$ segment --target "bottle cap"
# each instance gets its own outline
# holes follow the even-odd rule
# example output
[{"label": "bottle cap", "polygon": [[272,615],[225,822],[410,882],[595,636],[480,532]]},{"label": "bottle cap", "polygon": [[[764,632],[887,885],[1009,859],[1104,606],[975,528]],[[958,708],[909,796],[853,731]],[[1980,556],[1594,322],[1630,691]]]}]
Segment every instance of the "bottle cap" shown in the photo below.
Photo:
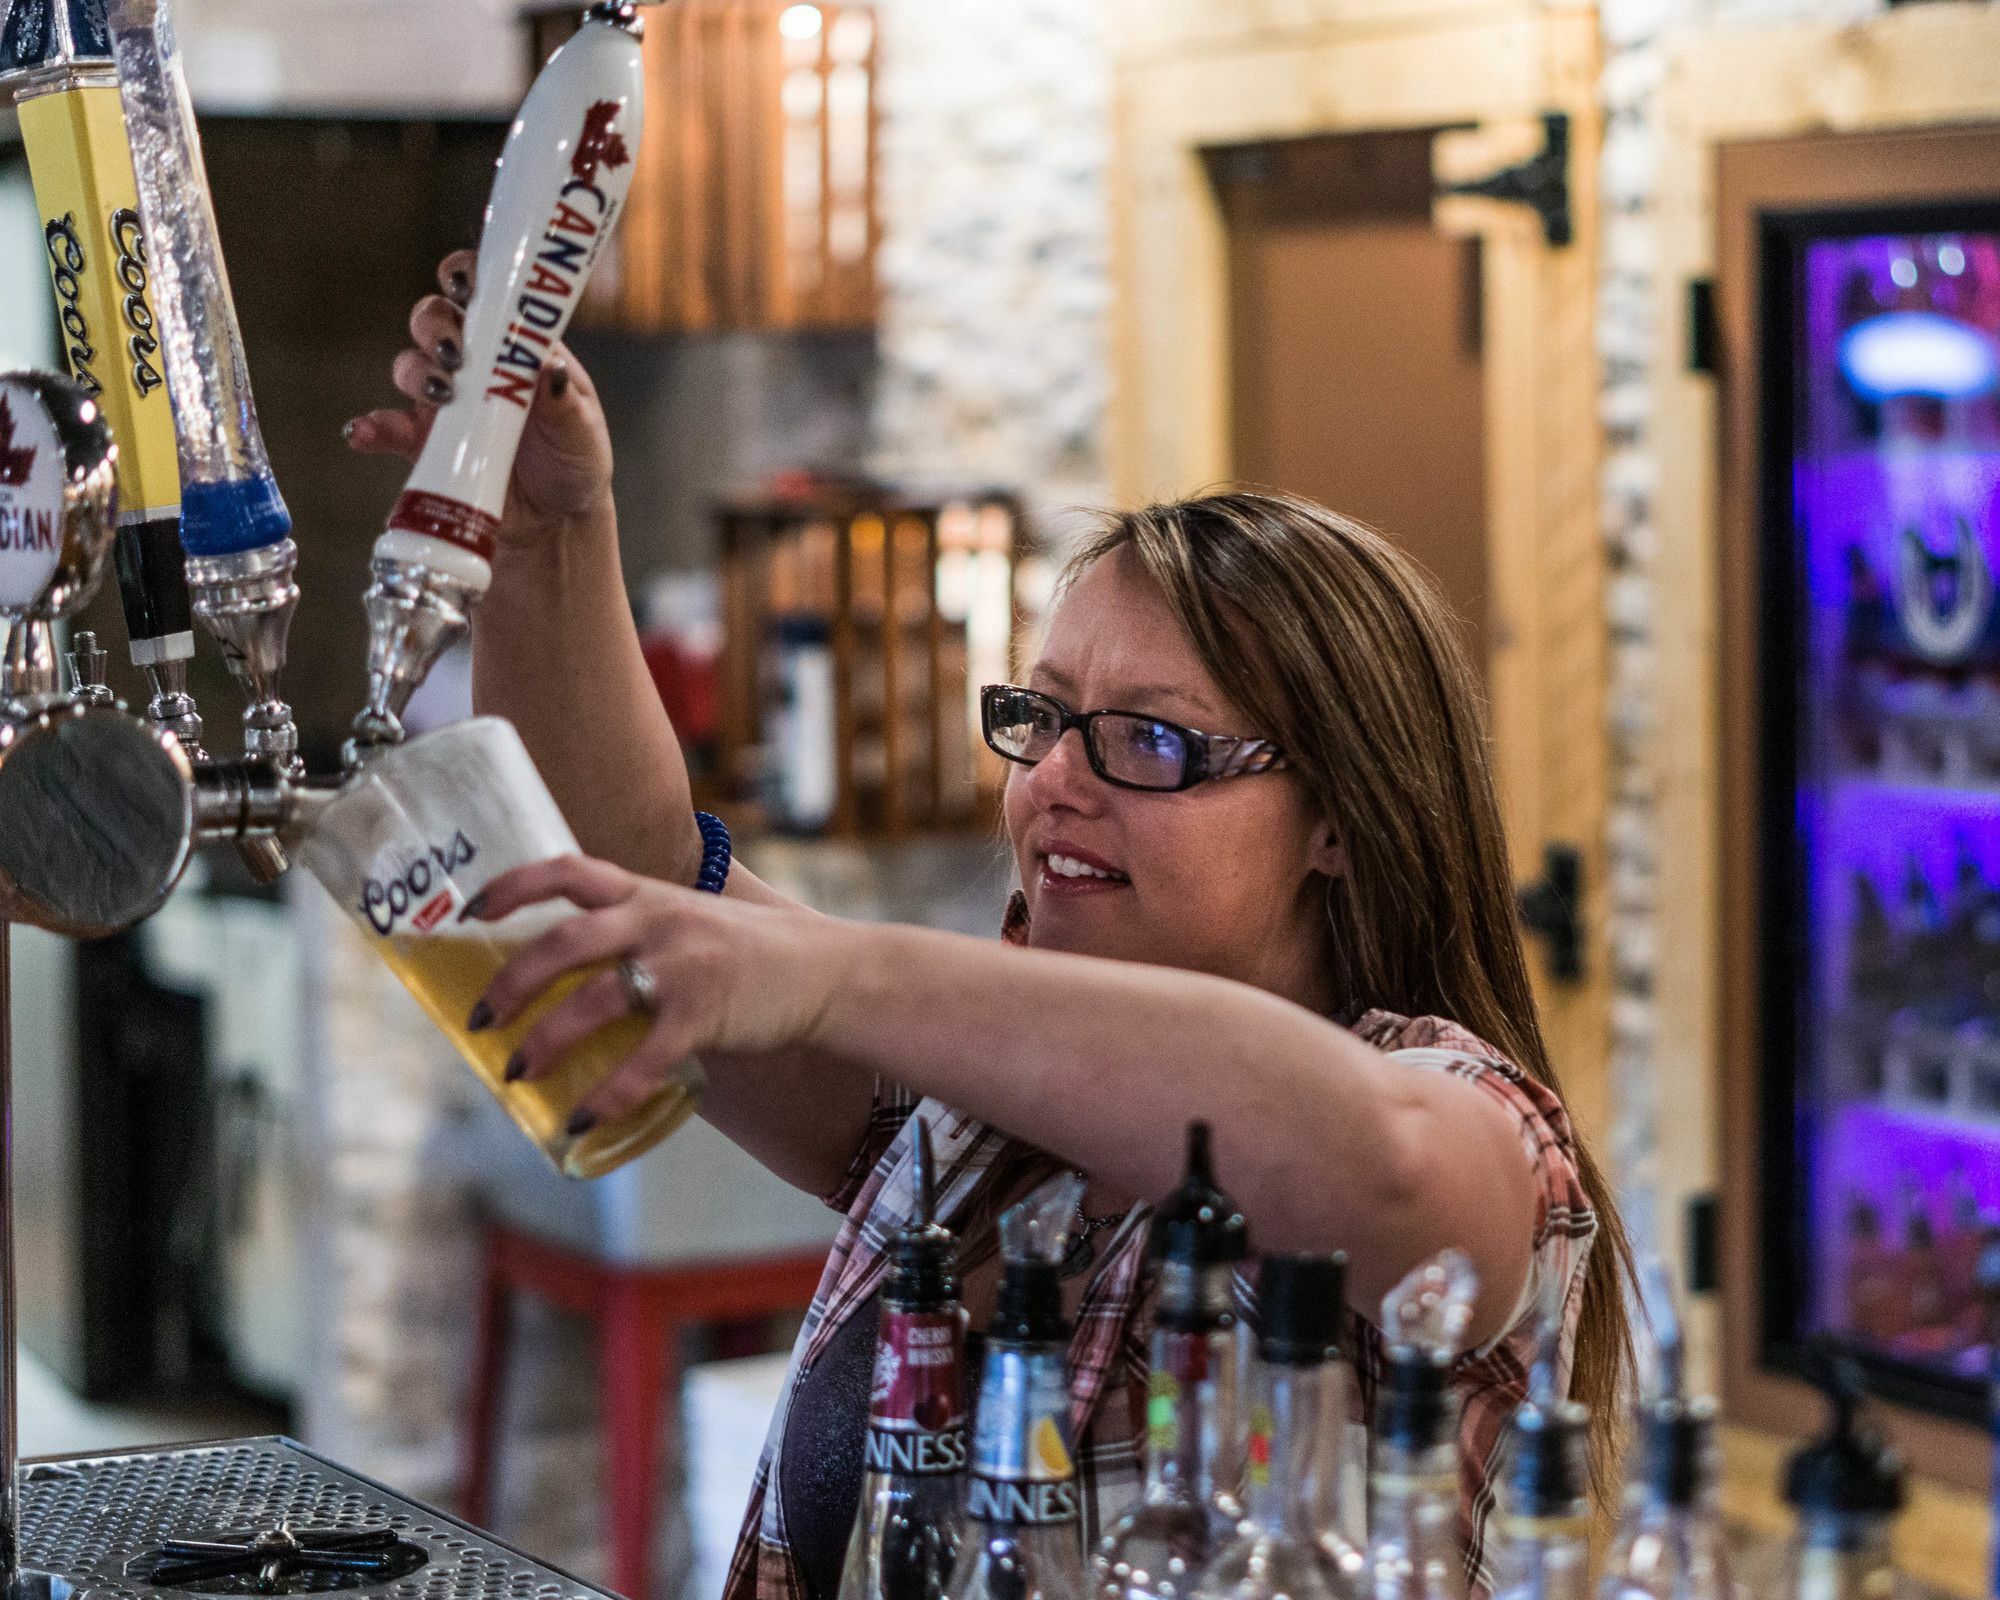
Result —
[{"label": "bottle cap", "polygon": [[1055,1342],[1065,1339],[1068,1331],[1063,1316],[1061,1282],[1057,1264],[1043,1260],[1014,1258],[1005,1260],[994,1319],[988,1337],[1004,1343],[1021,1344]]},{"label": "bottle cap", "polygon": [[1212,1164],[1210,1126],[1203,1120],[1188,1125],[1186,1173],[1180,1186],[1156,1208],[1150,1243],[1152,1256],[1199,1268],[1241,1262],[1250,1256],[1248,1223],[1234,1201],[1216,1186]]},{"label": "bottle cap", "polygon": [[1823,1354],[1810,1377],[1827,1395],[1832,1407],[1832,1424],[1827,1434],[1796,1452],[1787,1466],[1784,1489],[1786,1501],[1802,1512],[1886,1516],[1900,1511],[1906,1499],[1905,1468],[1900,1456],[1874,1428],[1865,1425],[1858,1416],[1864,1388],[1861,1371],[1850,1359]]},{"label": "bottle cap", "polygon": [[1408,1452],[1421,1454],[1446,1440],[1455,1420],[1449,1368],[1419,1355],[1391,1363],[1377,1401],[1378,1432],[1383,1439]]},{"label": "bottle cap", "polygon": [[1713,1400],[1703,1399],[1687,1402],[1670,1396],[1653,1402],[1643,1409],[1642,1481],[1648,1495],[1669,1507],[1686,1508],[1697,1503],[1705,1486],[1708,1454],[1717,1412]]},{"label": "bottle cap", "polygon": [[884,1290],[885,1299],[907,1306],[940,1307],[957,1299],[956,1242],[950,1232],[935,1221],[934,1163],[928,1121],[918,1116],[913,1127],[913,1177],[914,1203],[908,1221],[893,1235],[889,1245],[890,1274]]},{"label": "bottle cap", "polygon": [[1514,1413],[1515,1440],[1507,1475],[1512,1515],[1537,1518],[1556,1518],[1574,1515],[1579,1501],[1587,1501],[1590,1487],[1588,1453],[1589,1410],[1573,1401],[1557,1401],[1544,1405],[1529,1402]]},{"label": "bottle cap", "polygon": [[1345,1309],[1345,1255],[1272,1255],[1264,1258],[1259,1273],[1259,1353],[1266,1362],[1276,1365],[1316,1365],[1339,1356]]}]

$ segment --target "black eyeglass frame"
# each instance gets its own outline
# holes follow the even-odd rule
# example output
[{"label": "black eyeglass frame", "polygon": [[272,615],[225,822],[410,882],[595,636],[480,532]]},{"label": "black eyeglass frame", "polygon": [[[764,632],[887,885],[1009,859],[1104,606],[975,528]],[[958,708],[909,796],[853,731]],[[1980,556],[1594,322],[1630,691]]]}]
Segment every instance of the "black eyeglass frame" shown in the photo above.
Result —
[{"label": "black eyeglass frame", "polygon": [[[1024,696],[1054,709],[1060,720],[1055,743],[1074,727],[1082,733],[1086,757],[1095,776],[1112,786],[1143,793],[1180,793],[1206,782],[1288,769],[1290,762],[1280,747],[1270,740],[1206,733],[1147,713],[1110,708],[1079,713],[1045,692],[1006,684],[989,684],[981,687],[981,730],[986,747],[1007,761],[1031,768],[1047,757],[1031,758],[1002,749],[994,740],[995,707],[1001,695]],[[1182,741],[1182,770],[1178,782],[1169,786],[1142,784],[1118,777],[1107,771],[1096,745],[1094,729],[1099,719],[1119,718],[1153,725],[1176,734]]]}]

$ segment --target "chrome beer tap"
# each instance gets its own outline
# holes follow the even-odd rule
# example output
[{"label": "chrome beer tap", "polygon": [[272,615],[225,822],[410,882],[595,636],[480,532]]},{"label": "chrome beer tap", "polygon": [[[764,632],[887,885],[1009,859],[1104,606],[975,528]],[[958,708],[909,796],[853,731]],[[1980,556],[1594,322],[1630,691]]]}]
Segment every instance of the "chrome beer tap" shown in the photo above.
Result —
[{"label": "chrome beer tap", "polygon": [[5,654],[0,659],[0,917],[83,938],[130,927],[165,902],[196,843],[281,844],[304,830],[336,786],[286,774],[262,757],[229,762],[192,758],[171,731],[129,715],[103,680],[106,655],[87,631],[70,641],[71,689],[60,680],[54,627],[85,605],[101,582],[116,527],[115,445],[97,402],[69,379],[34,373],[0,374],[0,621],[6,628]]},{"label": "chrome beer tap", "polygon": [[468,632],[473,608],[490,583],[492,557],[513,464],[545,364],[562,338],[629,191],[645,113],[639,5],[622,1],[591,6],[578,33],[557,52],[536,80],[507,138],[486,215],[474,294],[466,313],[458,393],[438,412],[419,460],[374,550],[371,585],[364,600],[369,626],[369,694],[347,747],[348,764],[358,764],[370,749],[401,741],[406,703],[440,656]]},{"label": "chrome beer tap", "polygon": [[[108,19],[137,182],[146,254],[152,268],[165,380],[172,402],[179,447],[183,543],[194,614],[221,647],[226,664],[246,696],[242,742],[246,757],[267,761],[285,778],[301,777],[295,722],[280,692],[288,635],[300,592],[294,580],[298,554],[261,434],[193,117],[168,8],[163,0],[109,0]],[[285,865],[277,846],[266,843],[245,853],[260,877],[274,877]]]}]

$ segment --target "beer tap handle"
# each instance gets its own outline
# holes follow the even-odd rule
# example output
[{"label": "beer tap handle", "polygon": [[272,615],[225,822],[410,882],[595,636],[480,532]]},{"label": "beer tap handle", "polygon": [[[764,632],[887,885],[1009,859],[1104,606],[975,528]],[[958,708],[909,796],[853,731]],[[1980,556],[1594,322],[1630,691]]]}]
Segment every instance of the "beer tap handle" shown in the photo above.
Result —
[{"label": "beer tap handle", "polygon": [[194,652],[191,609],[177,519],[157,519],[121,525],[114,546],[114,557],[132,662],[147,675],[152,691],[147,718],[176,737],[192,762],[207,759],[202,744],[203,722],[187,687],[188,663]]},{"label": "beer tap handle", "polygon": [[349,747],[350,760],[401,737],[402,710],[439,656],[468,631],[471,610],[490,582],[492,553],[516,454],[539,383],[623,208],[643,130],[644,77],[638,8],[629,2],[593,5],[580,28],[541,71],[508,135],[492,191],[462,343],[464,357],[455,397],[439,410],[411,477],[375,547],[372,584],[365,599],[370,629],[369,698]]},{"label": "beer tap handle", "polygon": [[261,433],[192,111],[166,0],[110,0],[108,20],[137,182],[145,246],[153,277],[166,379],[176,424],[181,481],[182,535],[193,612],[215,638],[249,702],[244,714],[245,753],[272,761],[285,771],[298,771],[296,726],[279,692],[290,624],[298,599],[290,518],[273,475]]}]

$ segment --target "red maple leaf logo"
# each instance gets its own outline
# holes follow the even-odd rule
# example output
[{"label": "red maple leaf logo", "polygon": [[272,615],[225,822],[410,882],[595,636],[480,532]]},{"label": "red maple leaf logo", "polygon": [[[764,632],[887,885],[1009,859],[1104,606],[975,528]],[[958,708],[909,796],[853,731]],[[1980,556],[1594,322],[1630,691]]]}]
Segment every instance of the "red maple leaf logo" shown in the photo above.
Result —
[{"label": "red maple leaf logo", "polygon": [[594,183],[601,166],[619,168],[629,164],[631,157],[626,141],[611,127],[623,109],[617,101],[601,101],[592,105],[586,113],[583,129],[572,164],[573,175],[581,182]]},{"label": "red maple leaf logo", "polygon": [[17,449],[13,447],[15,423],[8,400],[4,395],[0,395],[0,487],[18,488],[27,485],[38,451],[32,447]]}]

